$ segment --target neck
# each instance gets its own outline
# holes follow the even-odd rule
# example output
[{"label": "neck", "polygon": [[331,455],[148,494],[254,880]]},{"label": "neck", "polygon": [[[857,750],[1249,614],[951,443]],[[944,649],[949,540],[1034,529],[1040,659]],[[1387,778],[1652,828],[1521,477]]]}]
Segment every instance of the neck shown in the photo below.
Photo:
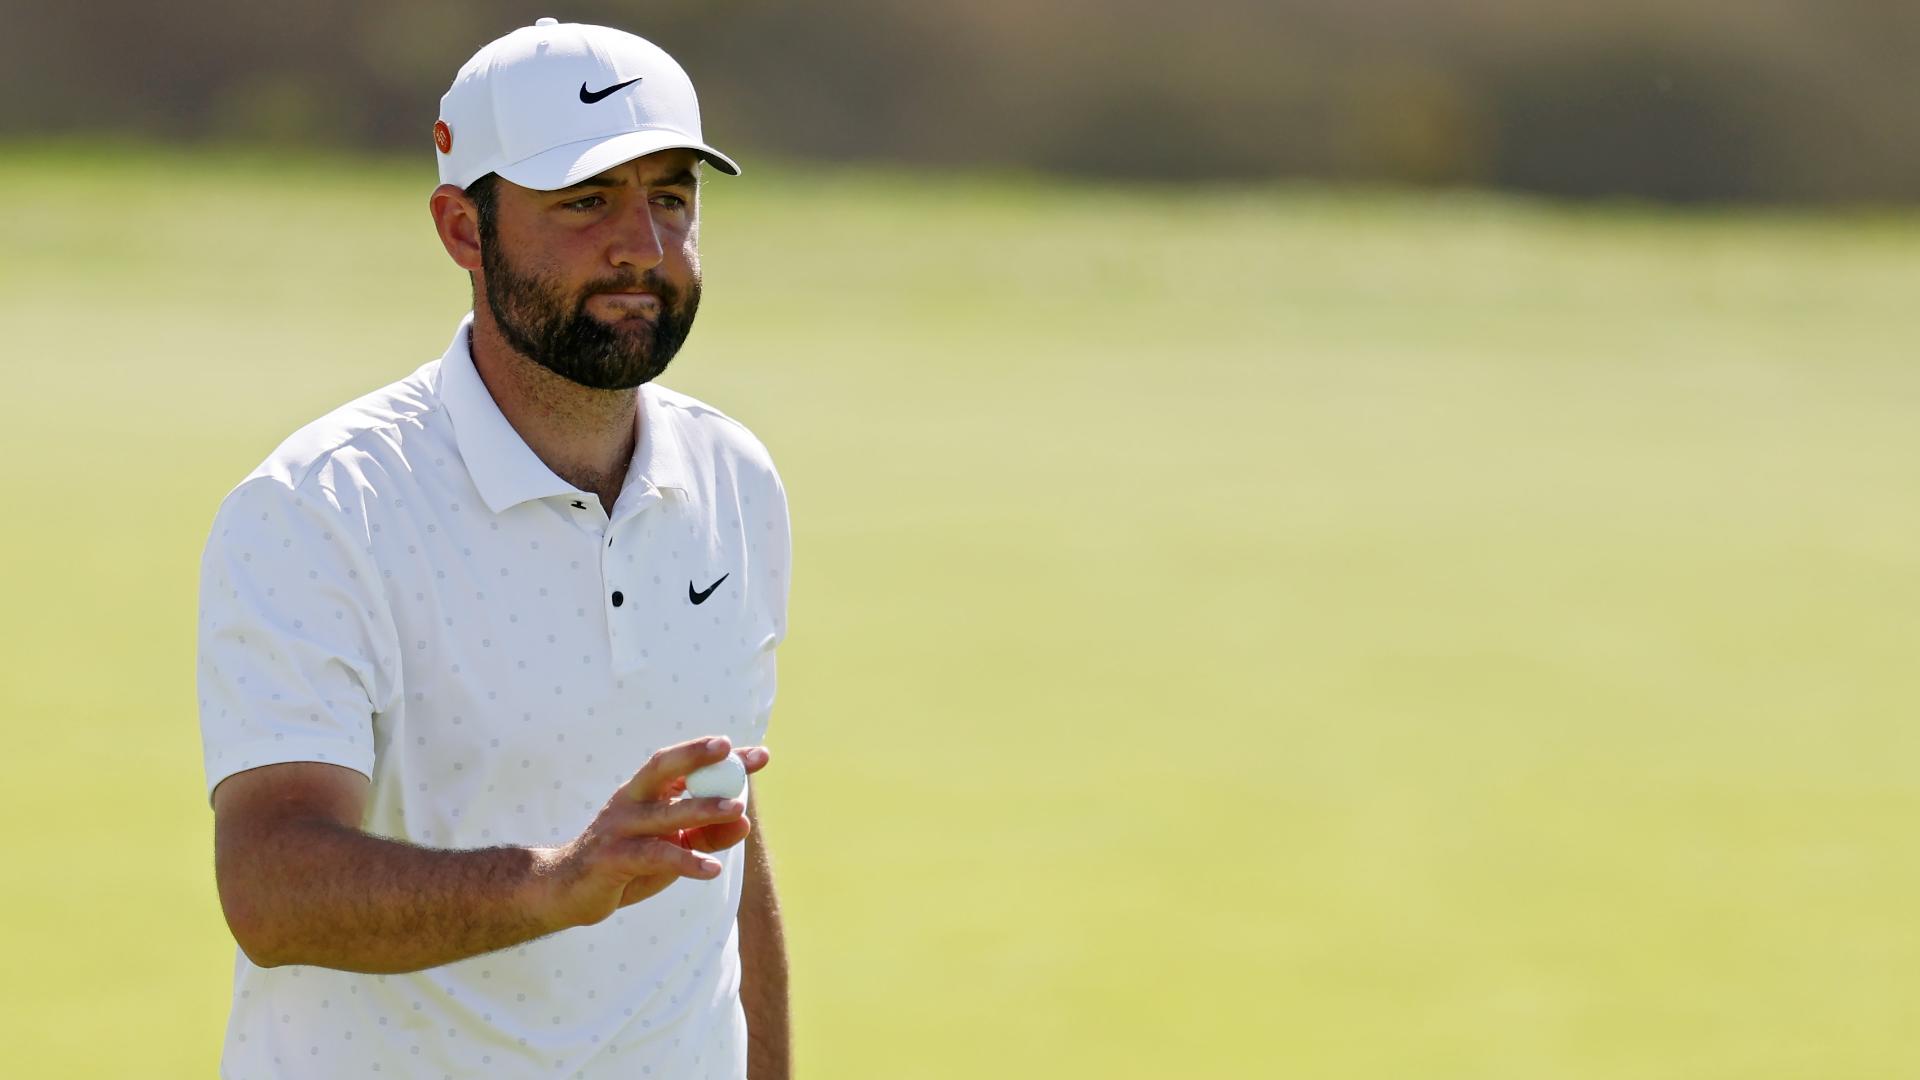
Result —
[{"label": "neck", "polygon": [[636,442],[638,389],[601,390],[584,387],[552,372],[508,345],[486,305],[477,305],[469,341],[474,367],[504,416],[533,452],[553,473],[582,489],[596,493],[609,515],[626,476]]}]

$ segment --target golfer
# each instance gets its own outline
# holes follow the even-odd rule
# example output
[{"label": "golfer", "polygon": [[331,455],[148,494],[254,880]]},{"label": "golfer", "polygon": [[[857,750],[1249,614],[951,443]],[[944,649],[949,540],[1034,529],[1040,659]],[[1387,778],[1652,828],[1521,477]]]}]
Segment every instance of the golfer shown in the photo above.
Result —
[{"label": "golfer", "polygon": [[441,357],[297,431],[227,496],[213,523],[202,566],[197,679],[220,900],[239,947],[221,1075],[234,1078],[457,1077],[786,1078],[789,1068],[785,949],[769,862],[750,787],[735,798],[686,795],[686,774],[734,755],[750,774],[769,764],[763,742],[775,693],[775,647],[785,637],[790,545],[784,490],[763,445],[719,410],[655,384],[689,334],[700,299],[699,206],[705,176],[739,168],[704,140],[693,84],[666,52],[623,31],[542,19],[484,46],[459,72],[432,127],[440,181],[429,202],[439,241],[472,283],[472,308]]}]

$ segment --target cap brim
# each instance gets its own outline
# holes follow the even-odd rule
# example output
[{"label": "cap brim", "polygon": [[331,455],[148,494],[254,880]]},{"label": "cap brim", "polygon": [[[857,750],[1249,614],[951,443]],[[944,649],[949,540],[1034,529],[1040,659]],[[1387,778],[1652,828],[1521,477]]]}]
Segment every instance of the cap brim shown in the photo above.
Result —
[{"label": "cap brim", "polygon": [[741,170],[732,159],[704,143],[689,139],[683,132],[667,130],[639,130],[562,145],[496,170],[498,174],[518,185],[537,190],[555,190],[577,184],[610,168],[649,154],[670,149],[688,149],[696,151],[721,171],[736,176]]}]

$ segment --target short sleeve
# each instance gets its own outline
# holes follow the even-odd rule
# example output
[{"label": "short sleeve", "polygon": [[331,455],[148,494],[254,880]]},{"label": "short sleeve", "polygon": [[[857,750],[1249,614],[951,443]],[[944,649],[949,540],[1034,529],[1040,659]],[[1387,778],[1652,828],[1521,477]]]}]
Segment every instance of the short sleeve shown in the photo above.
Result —
[{"label": "short sleeve", "polygon": [[207,792],[236,772],[291,760],[328,762],[372,776],[374,757],[373,717],[396,689],[392,671],[398,644],[380,580],[367,553],[365,529],[330,493],[315,486],[295,488],[276,476],[254,476],[233,491],[218,511],[202,559],[199,601],[197,681]]},{"label": "short sleeve", "polygon": [[754,527],[752,558],[759,565],[766,613],[771,625],[750,673],[754,706],[747,738],[752,743],[764,742],[769,732],[777,689],[777,647],[787,639],[792,567],[791,530],[786,491],[783,482],[769,460],[764,462],[763,483],[753,500],[764,516]]},{"label": "short sleeve", "polygon": [[772,645],[776,646],[784,642],[787,636],[792,570],[792,535],[786,488],[778,472],[769,460],[766,465],[767,486],[770,494],[768,516],[763,526],[765,537],[765,550],[759,554],[766,562],[768,576],[771,580],[769,595],[774,635]]}]

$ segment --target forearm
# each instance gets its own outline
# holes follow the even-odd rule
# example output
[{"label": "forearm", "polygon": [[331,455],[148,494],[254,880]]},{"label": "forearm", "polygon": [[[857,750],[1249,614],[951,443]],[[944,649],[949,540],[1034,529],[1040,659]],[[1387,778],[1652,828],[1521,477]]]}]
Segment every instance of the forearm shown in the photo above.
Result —
[{"label": "forearm", "polygon": [[347,826],[320,820],[281,821],[267,834],[222,838],[216,849],[217,876],[229,923],[248,956],[261,965],[303,964],[368,973],[395,973],[428,968],[514,945],[559,929],[543,922],[536,897],[546,865],[539,851],[507,847],[457,851],[428,849],[376,837]]},{"label": "forearm", "polygon": [[792,1070],[788,997],[788,970],[784,933],[767,850],[757,817],[746,843],[745,857],[747,865],[738,920],[740,957],[742,967],[740,997],[748,1031],[748,1080],[788,1080]]}]

